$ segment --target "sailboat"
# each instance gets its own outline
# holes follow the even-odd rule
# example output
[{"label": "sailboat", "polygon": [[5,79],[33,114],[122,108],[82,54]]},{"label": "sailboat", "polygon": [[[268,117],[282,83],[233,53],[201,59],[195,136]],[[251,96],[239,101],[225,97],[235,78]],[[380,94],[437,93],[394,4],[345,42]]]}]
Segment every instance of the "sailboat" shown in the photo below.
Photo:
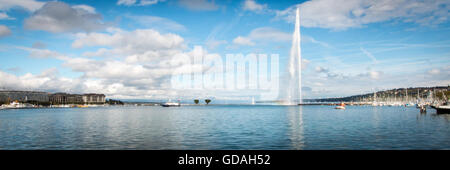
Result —
[{"label": "sailboat", "polygon": [[372,103],[372,106],[378,106],[377,100],[377,96],[375,91],[374,93],[373,99],[374,97],[374,99]]}]

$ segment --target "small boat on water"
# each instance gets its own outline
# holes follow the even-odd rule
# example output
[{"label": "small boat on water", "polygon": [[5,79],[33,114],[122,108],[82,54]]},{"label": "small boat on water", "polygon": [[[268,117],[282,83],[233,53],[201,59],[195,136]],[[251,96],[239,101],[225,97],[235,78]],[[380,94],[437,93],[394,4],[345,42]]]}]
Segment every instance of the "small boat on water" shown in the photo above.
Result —
[{"label": "small boat on water", "polygon": [[335,107],[335,109],[340,109],[345,110],[345,105],[346,104],[342,103],[341,104]]},{"label": "small boat on water", "polygon": [[450,114],[450,105],[446,104],[448,105],[434,106],[430,106],[435,109],[436,109],[436,113],[439,114]]},{"label": "small boat on water", "polygon": [[10,103],[11,104],[2,105],[2,107],[0,108],[5,109],[13,109],[26,108],[30,108],[34,107],[34,105],[25,103],[20,103],[20,102],[16,100]]},{"label": "small boat on water", "polygon": [[180,102],[179,101],[177,102],[172,102],[169,100],[168,102],[164,103],[161,104],[162,107],[180,107]]}]

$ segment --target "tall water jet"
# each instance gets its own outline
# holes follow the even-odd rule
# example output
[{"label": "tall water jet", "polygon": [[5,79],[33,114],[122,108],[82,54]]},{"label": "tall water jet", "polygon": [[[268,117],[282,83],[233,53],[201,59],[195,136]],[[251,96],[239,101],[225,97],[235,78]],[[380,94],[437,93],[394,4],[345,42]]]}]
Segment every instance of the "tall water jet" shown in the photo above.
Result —
[{"label": "tall water jet", "polygon": [[301,70],[302,66],[301,61],[302,61],[301,52],[301,44],[300,21],[300,12],[298,7],[296,11],[295,29],[293,34],[291,51],[290,55],[289,68],[289,73],[287,95],[287,104],[293,104],[300,103],[302,102],[302,98],[301,75]]}]

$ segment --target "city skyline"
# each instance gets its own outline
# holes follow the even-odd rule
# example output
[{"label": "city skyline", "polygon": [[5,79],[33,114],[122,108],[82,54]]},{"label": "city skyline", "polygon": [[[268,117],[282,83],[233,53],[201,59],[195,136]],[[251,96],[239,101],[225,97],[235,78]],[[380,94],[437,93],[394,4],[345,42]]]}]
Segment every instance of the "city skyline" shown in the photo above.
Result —
[{"label": "city skyline", "polygon": [[188,90],[170,90],[171,70],[180,67],[172,63],[177,54],[192,55],[196,46],[201,48],[205,54],[217,54],[223,57],[227,54],[279,54],[280,66],[280,82],[286,72],[294,28],[295,8],[300,7],[302,43],[302,66],[303,98],[322,98],[347,96],[381,90],[406,87],[443,86],[450,84],[450,37],[449,16],[450,2],[437,0],[424,2],[414,0],[394,1],[367,1],[363,0],[343,1],[322,0],[302,1],[247,1],[169,0],[65,1],[44,1],[30,0],[12,1],[0,0],[0,88],[23,90],[37,90],[55,92],[88,93],[102,93],[112,98],[152,98],[190,96],[213,96],[219,99],[235,99],[254,95],[251,91],[244,94],[236,92],[227,93],[211,90],[192,95]]}]

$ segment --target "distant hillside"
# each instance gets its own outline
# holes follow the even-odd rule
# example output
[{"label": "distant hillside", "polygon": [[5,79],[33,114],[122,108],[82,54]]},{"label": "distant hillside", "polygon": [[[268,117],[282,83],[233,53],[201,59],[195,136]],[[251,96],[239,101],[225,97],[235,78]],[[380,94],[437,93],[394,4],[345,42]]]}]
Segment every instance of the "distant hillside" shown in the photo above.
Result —
[{"label": "distant hillside", "polygon": [[[401,88],[382,91],[376,92],[376,100],[379,101],[395,101],[393,100],[400,101],[415,101],[419,97],[423,99],[433,96],[436,96],[433,98],[440,100],[444,100],[444,96],[445,94],[447,101],[450,97],[450,86],[437,86],[435,87],[427,87]],[[366,93],[368,94],[355,95],[346,97],[338,98],[311,99],[310,102],[349,102],[354,101],[352,102],[367,101],[374,101],[374,93]]]}]

